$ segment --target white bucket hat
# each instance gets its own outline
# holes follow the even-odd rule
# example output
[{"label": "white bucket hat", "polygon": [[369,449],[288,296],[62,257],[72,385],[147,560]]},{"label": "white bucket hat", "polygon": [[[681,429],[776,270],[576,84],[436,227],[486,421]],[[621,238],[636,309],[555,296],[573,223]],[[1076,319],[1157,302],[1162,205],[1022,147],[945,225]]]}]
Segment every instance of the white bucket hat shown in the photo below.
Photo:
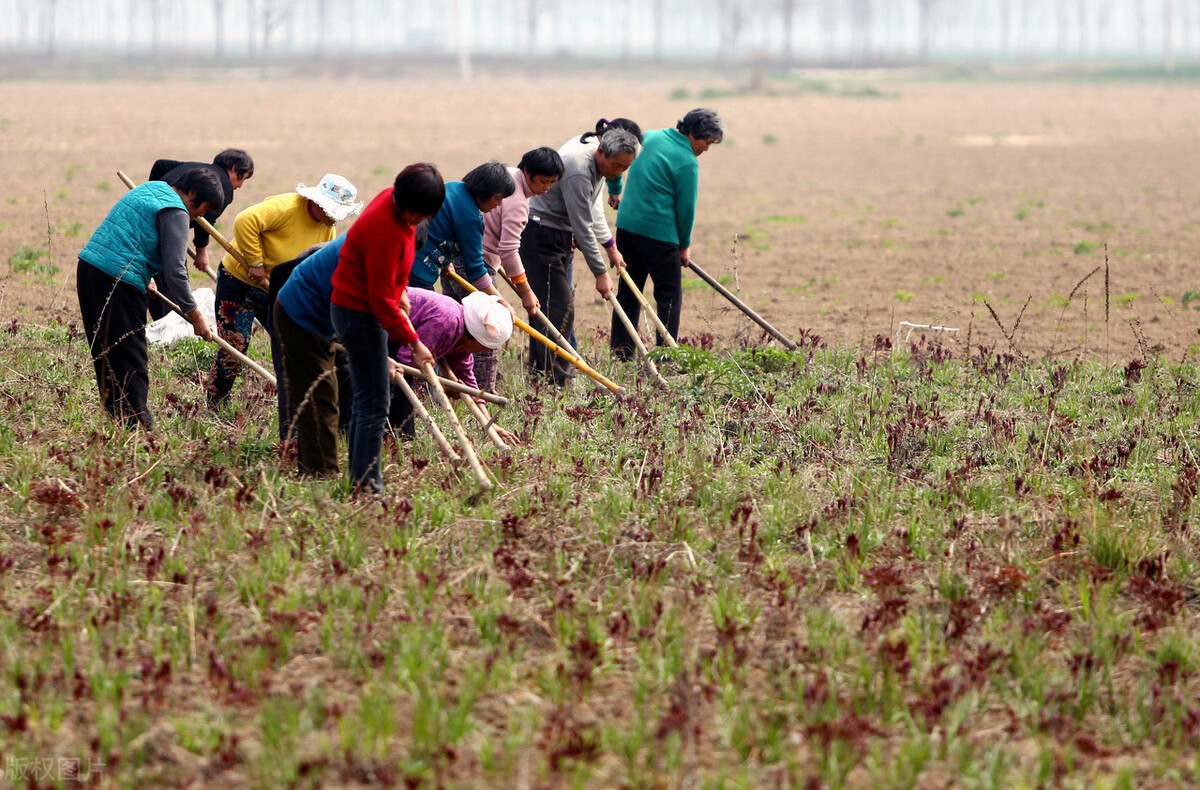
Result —
[{"label": "white bucket hat", "polygon": [[513,329],[512,315],[499,296],[476,291],[469,294],[462,301],[463,311],[466,327],[471,336],[486,348],[493,349],[499,348],[511,337]]},{"label": "white bucket hat", "polygon": [[349,180],[337,174],[326,173],[316,187],[309,187],[302,183],[298,184],[296,190],[299,194],[317,203],[326,214],[337,223],[359,212],[364,206],[364,202],[355,202],[357,195],[357,189]]}]

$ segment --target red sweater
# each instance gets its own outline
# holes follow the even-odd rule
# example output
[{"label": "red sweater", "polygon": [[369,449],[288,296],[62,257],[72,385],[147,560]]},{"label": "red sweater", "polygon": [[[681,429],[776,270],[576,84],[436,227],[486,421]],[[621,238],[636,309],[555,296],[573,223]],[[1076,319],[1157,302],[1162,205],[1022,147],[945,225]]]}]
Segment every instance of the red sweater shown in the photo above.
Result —
[{"label": "red sweater", "polygon": [[419,338],[408,317],[400,308],[399,301],[406,288],[415,252],[415,228],[401,224],[396,218],[392,198],[393,188],[388,187],[374,198],[347,232],[345,242],[332,278],[332,302],[343,307],[373,314],[391,339],[408,346]]}]

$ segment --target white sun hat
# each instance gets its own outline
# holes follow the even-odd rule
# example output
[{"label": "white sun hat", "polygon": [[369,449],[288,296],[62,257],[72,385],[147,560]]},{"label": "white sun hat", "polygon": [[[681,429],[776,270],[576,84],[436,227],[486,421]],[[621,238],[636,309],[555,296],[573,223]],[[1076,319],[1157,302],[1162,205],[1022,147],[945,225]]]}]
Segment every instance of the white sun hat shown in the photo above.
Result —
[{"label": "white sun hat", "polygon": [[324,212],[335,222],[339,222],[359,212],[364,206],[364,202],[356,202],[357,189],[349,180],[337,174],[326,173],[316,187],[309,187],[302,183],[298,184],[296,190],[299,194],[317,203]]},{"label": "white sun hat", "polygon": [[512,315],[499,296],[477,291],[469,294],[462,301],[463,310],[466,327],[471,336],[486,348],[493,349],[499,348],[511,337],[513,329]]}]

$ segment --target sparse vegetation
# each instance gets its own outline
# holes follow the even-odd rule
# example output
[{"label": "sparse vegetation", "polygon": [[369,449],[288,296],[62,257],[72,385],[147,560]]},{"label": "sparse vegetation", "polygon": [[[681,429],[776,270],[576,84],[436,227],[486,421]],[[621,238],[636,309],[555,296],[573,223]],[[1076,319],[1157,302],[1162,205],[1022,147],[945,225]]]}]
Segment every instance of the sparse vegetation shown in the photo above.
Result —
[{"label": "sparse vegetation", "polygon": [[[1175,180],[1181,155],[1171,136],[1197,123],[1191,89],[1077,88],[1032,75],[1004,86],[900,81],[903,103],[786,98],[795,70],[719,101],[732,137],[701,159],[701,199],[692,250],[699,262],[801,344],[798,354],[760,347],[758,332],[687,271],[682,350],[655,354],[672,390],[661,393],[606,357],[606,309],[575,257],[581,350],[630,392],[618,402],[578,380],[566,395],[524,381],[520,340],[502,358],[503,423],[528,441],[509,457],[478,445],[498,487],[486,497],[439,459],[428,436],[386,446],[387,496],[352,504],[345,480],[300,480],[276,443],[273,392],[250,378],[218,416],[204,412],[200,382],[213,348],[196,340],[151,354],[156,436],[125,433],[104,419],[72,302],[74,253],[124,187],[92,185],[118,167],[140,174],[156,156],[209,156],[194,121],[196,78],[147,61],[127,68],[162,72],[150,86],[77,80],[36,87],[48,100],[35,116],[12,114],[13,183],[34,185],[5,198],[3,262],[25,246],[64,269],[52,277],[7,269],[0,278],[0,738],[3,768],[62,754],[114,787],[880,787],[1189,787],[1199,785],[1196,491],[1199,296],[1181,306],[1198,194]],[[480,160],[560,142],[617,111],[655,129],[696,103],[663,106],[680,73],[605,74],[621,100],[610,107],[565,89],[589,67],[580,56],[534,82],[498,72],[464,86],[438,71],[330,80],[306,57],[304,102],[278,102],[282,74],[218,72],[239,102],[208,102],[204,117],[246,146],[292,129],[284,148],[263,147],[261,168],[222,219],[228,230],[241,207],[338,168],[370,199],[406,156],[434,157],[452,179]],[[470,123],[481,103],[501,92],[521,100],[518,122]],[[415,124],[401,97],[437,93],[442,104]],[[687,86],[738,84],[743,75],[694,69]],[[64,169],[106,140],[121,141],[65,183]],[[959,135],[998,135],[995,148],[953,148]],[[17,75],[0,86],[14,107],[32,89]],[[1110,253],[1072,254],[1078,240],[1108,243]],[[379,117],[364,127],[345,111],[365,106]],[[958,327],[958,332],[900,328],[901,321]],[[60,129],[64,146],[44,145],[44,129]]]},{"label": "sparse vegetation", "polygon": [[52,276],[60,272],[59,268],[51,263],[42,261],[49,258],[49,251],[43,248],[20,247],[10,256],[8,261],[11,271],[24,274],[30,274],[42,276]]},{"label": "sparse vegetation", "polygon": [[154,354],[153,377],[161,430],[152,437],[124,433],[100,418],[78,329],[20,324],[6,338],[8,419],[1,428],[1,658],[12,683],[0,704],[11,756],[72,755],[119,786],[178,783],[198,773],[272,787],[290,783],[514,786],[524,775],[546,784],[601,786],[705,782],[912,786],[948,774],[993,786],[1098,780],[1106,754],[1122,751],[1130,782],[1165,776],[1186,786],[1200,778],[1195,573],[1200,561],[1188,524],[1196,515],[1197,369],[1135,358],[1121,367],[1022,361],[1004,351],[916,339],[901,350],[880,336],[873,352],[831,348],[803,329],[801,352],[705,350],[704,337],[658,358],[673,392],[638,388],[618,403],[580,388],[565,397],[524,386],[515,354],[504,356],[513,400],[503,417],[528,443],[511,457],[483,450],[499,485],[494,495],[470,503],[471,483],[437,461],[428,439],[387,447],[389,494],[350,507],[342,483],[295,479],[274,452],[271,394],[248,380],[227,424],[201,414],[202,394],[182,371],[204,365],[189,345]]}]

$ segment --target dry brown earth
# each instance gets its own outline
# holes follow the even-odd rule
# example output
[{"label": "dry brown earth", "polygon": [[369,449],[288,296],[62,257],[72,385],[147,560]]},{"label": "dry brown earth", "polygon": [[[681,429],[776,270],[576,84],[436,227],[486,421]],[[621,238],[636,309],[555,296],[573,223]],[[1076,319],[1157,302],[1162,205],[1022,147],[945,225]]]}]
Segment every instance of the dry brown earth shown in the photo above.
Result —
[{"label": "dry brown earth", "polygon": [[[1006,345],[983,300],[1010,329],[1029,298],[1014,341],[1021,352],[1067,354],[1083,351],[1120,363],[1151,348],[1179,361],[1198,340],[1199,317],[1180,300],[1192,286],[1199,225],[1200,88],[1151,84],[939,84],[864,74],[834,76],[845,92],[798,91],[796,82],[771,82],[762,93],[741,92],[729,77],[710,73],[691,76],[487,78],[465,85],[446,79],[395,81],[313,79],[268,80],[233,74],[217,86],[188,75],[151,82],[9,82],[0,84],[0,144],[5,184],[0,224],[0,265],[5,271],[0,321],[72,321],[74,256],[123,189],[114,172],[119,166],[140,180],[157,156],[206,158],[223,146],[243,146],[254,155],[259,169],[223,221],[227,228],[236,210],[330,170],[352,177],[367,197],[387,185],[399,166],[416,159],[435,160],[450,178],[491,157],[513,162],[530,146],[558,145],[602,116],[630,115],[648,128],[668,125],[697,103],[715,105],[728,121],[728,139],[702,159],[702,189],[694,253],[712,274],[736,274],[744,297],[790,335],[805,326],[830,341],[871,344],[876,335],[895,335],[900,320],[960,327],[960,343]],[[689,289],[682,334],[713,330],[730,344],[745,327],[705,288]],[[62,272],[51,281],[9,272],[6,262],[21,247],[46,248],[48,229],[53,262]],[[580,282],[582,322],[587,329],[603,325],[603,307],[587,282]],[[1108,244],[1110,314],[1105,318],[1104,244]],[[1078,282],[1099,269],[1063,307]],[[885,95],[855,95],[866,85]]]}]

